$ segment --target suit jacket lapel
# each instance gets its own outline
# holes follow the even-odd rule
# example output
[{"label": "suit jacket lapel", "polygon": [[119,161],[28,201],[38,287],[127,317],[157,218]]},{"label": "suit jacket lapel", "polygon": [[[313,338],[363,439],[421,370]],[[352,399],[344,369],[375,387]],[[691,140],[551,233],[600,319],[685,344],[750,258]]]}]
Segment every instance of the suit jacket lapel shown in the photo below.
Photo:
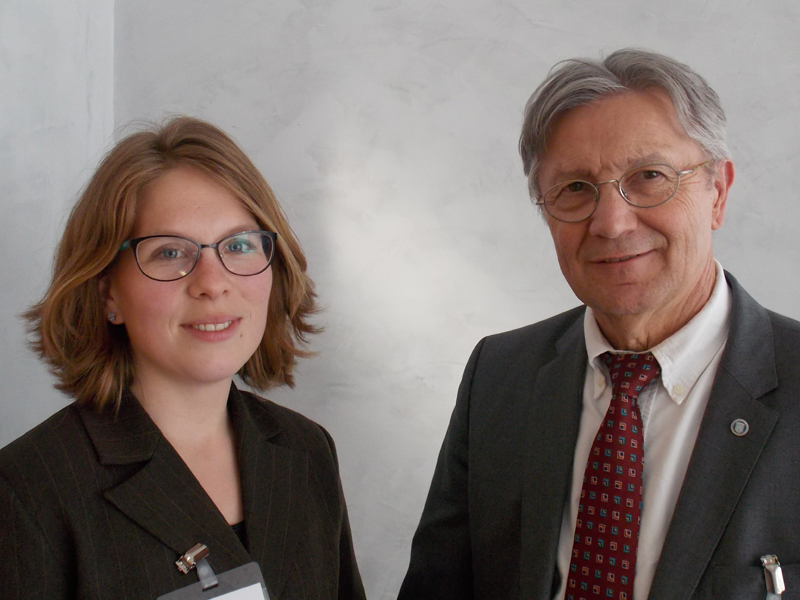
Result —
[{"label": "suit jacket lapel", "polygon": [[[650,600],[689,600],[708,565],[753,468],[778,418],[778,413],[758,400],[778,385],[776,372],[771,323],[766,311],[747,294],[730,275],[726,274],[733,296],[730,333],[677,504],[667,535],[651,589]],[[731,432],[731,423],[738,418],[745,419],[751,428],[745,436],[738,437]]]},{"label": "suit jacket lapel", "polygon": [[533,390],[526,448],[522,498],[521,598],[550,598],[555,584],[552,575],[557,572],[555,568],[563,513],[572,483],[573,460],[580,419],[587,360],[582,318],[577,318],[557,344],[558,356],[539,370]]},{"label": "suit jacket lapel", "polygon": [[301,512],[308,486],[308,455],[284,447],[274,442],[282,427],[263,407],[260,400],[246,398],[234,388],[229,403],[232,420],[239,444],[238,455],[249,553],[261,566],[271,597],[278,599],[291,571],[293,548],[297,545],[302,528],[292,525],[306,516]]},{"label": "suit jacket lapel", "polygon": [[185,464],[132,395],[126,393],[117,416],[108,411],[98,414],[84,408],[80,409],[82,418],[98,454],[100,463],[107,466],[142,463],[142,467],[131,476],[104,494],[105,498],[131,520],[175,552],[177,558],[198,542],[206,544],[211,551],[208,559],[213,568],[221,572],[250,561],[246,551],[226,521]]}]

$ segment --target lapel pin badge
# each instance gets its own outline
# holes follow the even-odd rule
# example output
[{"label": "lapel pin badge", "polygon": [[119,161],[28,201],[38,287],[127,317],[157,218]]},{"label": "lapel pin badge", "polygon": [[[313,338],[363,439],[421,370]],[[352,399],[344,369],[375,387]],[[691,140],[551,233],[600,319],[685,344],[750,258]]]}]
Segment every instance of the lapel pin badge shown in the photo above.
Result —
[{"label": "lapel pin badge", "polygon": [[192,569],[196,569],[204,591],[218,586],[218,580],[213,570],[206,559],[210,552],[208,548],[204,544],[198,543],[190,549],[174,563],[183,574],[188,574]]},{"label": "lapel pin badge", "polygon": [[739,437],[746,435],[749,431],[750,427],[747,421],[740,418],[736,418],[731,424],[730,428],[733,434]]}]

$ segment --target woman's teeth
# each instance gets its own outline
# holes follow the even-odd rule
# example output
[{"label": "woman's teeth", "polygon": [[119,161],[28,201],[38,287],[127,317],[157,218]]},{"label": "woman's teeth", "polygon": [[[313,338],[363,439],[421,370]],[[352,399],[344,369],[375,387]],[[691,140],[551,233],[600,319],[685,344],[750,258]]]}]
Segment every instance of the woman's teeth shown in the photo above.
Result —
[{"label": "woman's teeth", "polygon": [[227,322],[216,324],[198,324],[192,325],[193,328],[202,331],[220,331],[228,328],[232,323],[232,321],[227,321]]}]

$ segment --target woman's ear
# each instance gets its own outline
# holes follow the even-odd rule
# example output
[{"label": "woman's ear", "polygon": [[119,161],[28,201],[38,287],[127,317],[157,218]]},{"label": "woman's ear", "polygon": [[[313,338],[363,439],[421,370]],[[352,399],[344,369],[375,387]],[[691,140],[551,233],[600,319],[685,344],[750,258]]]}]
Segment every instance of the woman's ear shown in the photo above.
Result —
[{"label": "woman's ear", "polygon": [[110,323],[117,325],[124,323],[124,318],[118,304],[115,299],[113,284],[108,273],[106,273],[98,280],[98,287],[100,295],[105,301],[107,316]]}]

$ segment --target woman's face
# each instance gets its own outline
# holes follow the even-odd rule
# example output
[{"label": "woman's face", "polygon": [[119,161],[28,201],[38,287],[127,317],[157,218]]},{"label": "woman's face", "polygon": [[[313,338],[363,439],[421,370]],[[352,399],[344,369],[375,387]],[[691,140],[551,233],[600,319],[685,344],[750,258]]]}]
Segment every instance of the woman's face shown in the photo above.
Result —
[{"label": "woman's face", "polygon": [[[226,271],[213,248],[203,248],[196,265],[189,275],[175,281],[165,282],[151,280],[138,269],[132,249],[122,251],[107,283],[107,310],[116,315],[115,324],[124,324],[131,344],[134,369],[134,389],[143,385],[148,388],[162,384],[185,386],[229,382],[233,376],[257,350],[265,330],[272,277],[272,268],[253,276],[239,276]],[[178,166],[144,188],[138,197],[136,221],[130,238],[164,234],[182,236],[203,244],[211,244],[230,234],[261,228],[255,219],[232,194],[204,173],[190,167]]]}]

